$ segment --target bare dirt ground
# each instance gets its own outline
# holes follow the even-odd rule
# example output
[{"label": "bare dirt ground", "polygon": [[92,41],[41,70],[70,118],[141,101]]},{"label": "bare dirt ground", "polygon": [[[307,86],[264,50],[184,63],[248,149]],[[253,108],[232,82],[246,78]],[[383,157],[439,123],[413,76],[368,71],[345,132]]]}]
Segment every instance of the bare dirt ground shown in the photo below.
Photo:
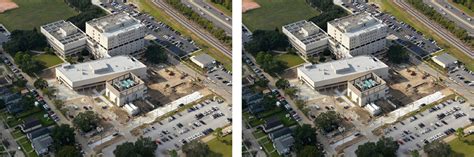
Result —
[{"label": "bare dirt ground", "polygon": [[397,105],[405,105],[435,92],[444,89],[444,87],[438,84],[435,77],[433,77],[417,69],[413,66],[408,66],[407,68],[395,70],[392,74],[390,79],[386,79],[387,84],[390,88],[390,94],[394,97],[390,100]]},{"label": "bare dirt ground", "polygon": [[6,11],[14,9],[20,7],[15,3],[11,1],[13,0],[0,0],[0,13],[2,13]]},{"label": "bare dirt ground", "polygon": [[184,96],[196,91],[200,90],[204,88],[199,81],[190,76],[184,74],[179,71],[173,67],[169,67],[161,69],[154,68],[150,68],[149,74],[150,78],[147,82],[148,89],[148,93],[151,98],[151,104],[159,104],[163,105],[173,101]]},{"label": "bare dirt ground", "polygon": [[251,10],[255,9],[260,8],[260,5],[256,2],[253,0],[243,0],[242,7],[242,13],[244,13]]}]

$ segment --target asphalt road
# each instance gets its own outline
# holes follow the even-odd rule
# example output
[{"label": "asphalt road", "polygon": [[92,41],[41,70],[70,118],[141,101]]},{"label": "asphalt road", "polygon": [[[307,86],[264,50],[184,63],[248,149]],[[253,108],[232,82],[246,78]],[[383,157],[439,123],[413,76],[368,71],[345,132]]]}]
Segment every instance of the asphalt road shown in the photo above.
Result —
[{"label": "asphalt road", "polygon": [[395,4],[399,6],[413,16],[419,21],[431,29],[437,34],[443,38],[448,42],[461,51],[472,58],[474,57],[474,52],[471,48],[466,45],[452,34],[441,26],[435,22],[430,20],[426,16],[419,12],[409,4],[407,3],[403,0],[394,0]]},{"label": "asphalt road", "polygon": [[455,22],[458,26],[465,29],[469,34],[474,35],[474,19],[467,14],[464,13],[460,10],[453,6],[448,2],[444,0],[423,0],[424,3],[433,8],[439,13],[450,20]]},{"label": "asphalt road", "polygon": [[[402,155],[408,151],[416,149],[422,149],[425,144],[424,139],[432,141],[429,139],[440,133],[443,136],[438,139],[443,139],[444,136],[448,136],[444,132],[451,128],[456,129],[470,124],[469,118],[472,114],[472,110],[470,109],[469,105],[461,104],[458,102],[453,102],[444,106],[440,105],[441,109],[430,113],[429,109],[414,116],[418,118],[415,120],[408,118],[400,123],[400,122],[392,125],[387,129],[385,129],[385,136],[389,136],[400,142],[400,147],[397,153],[400,155]],[[437,114],[444,113],[453,109],[453,107],[460,107],[460,110],[453,113],[443,119],[447,124],[442,123],[437,117]],[[464,113],[468,115],[456,119],[452,116],[457,113]],[[419,124],[423,124],[424,126],[422,129]],[[404,133],[403,131],[407,131],[409,134]],[[437,122],[438,126],[435,126]],[[427,130],[431,130],[427,132]],[[405,140],[409,139],[409,141]]]},{"label": "asphalt road", "polygon": [[[185,139],[187,143],[188,142],[193,141],[189,138],[198,134],[202,137],[206,136],[202,132],[207,129],[210,128],[214,130],[217,128],[223,127],[230,124],[227,119],[232,117],[230,108],[224,103],[219,104],[216,102],[211,102],[210,104],[202,103],[200,104],[206,104],[202,108],[201,105],[194,105],[200,108],[199,109],[191,112],[183,111],[178,114],[173,115],[176,119],[170,121],[167,119],[161,121],[162,125],[158,123],[143,130],[145,137],[150,137],[161,142],[158,146],[158,150],[156,152],[156,156],[161,156],[163,151],[166,151],[172,149],[179,149],[184,144],[180,141]],[[213,112],[209,115],[199,119],[206,123],[204,125],[198,120],[195,117],[196,114],[205,112],[210,110]],[[223,113],[224,116],[214,119],[211,115],[217,113]],[[219,109],[216,111],[212,111],[212,107],[216,107]],[[181,128],[176,125],[179,123],[183,125]],[[164,137],[171,141],[164,142]],[[198,127],[193,125],[193,123],[198,124]],[[164,134],[163,131],[166,131],[170,133]],[[190,130],[186,132],[179,132],[185,130]],[[196,138],[192,140],[197,140],[201,138]],[[178,146],[176,148],[175,144]]]},{"label": "asphalt road", "polygon": [[188,7],[189,7],[195,12],[199,14],[200,16],[205,18],[210,21],[216,26],[224,30],[227,34],[227,35],[232,36],[232,18],[226,15],[218,9],[213,6],[212,4],[208,4],[205,0],[182,0],[180,1]]},{"label": "asphalt road", "polygon": [[164,11],[168,14],[185,27],[207,42],[214,47],[229,57],[231,57],[232,53],[232,52],[229,48],[224,45],[217,39],[209,33],[198,26],[192,22],[186,19],[182,14],[175,10],[169,5],[161,0],[153,0],[153,3]]},{"label": "asphalt road", "polygon": [[152,35],[157,38],[153,41],[155,41],[159,44],[165,47],[176,56],[181,57],[191,54],[191,53],[199,50],[200,48],[195,44],[193,40],[187,37],[183,37],[180,33],[175,30],[167,25],[159,21],[155,21],[150,15],[141,13],[136,9],[132,6],[121,3],[102,3],[102,6],[108,10],[112,13],[119,12],[125,12],[133,16],[144,24],[147,28],[147,34]]}]

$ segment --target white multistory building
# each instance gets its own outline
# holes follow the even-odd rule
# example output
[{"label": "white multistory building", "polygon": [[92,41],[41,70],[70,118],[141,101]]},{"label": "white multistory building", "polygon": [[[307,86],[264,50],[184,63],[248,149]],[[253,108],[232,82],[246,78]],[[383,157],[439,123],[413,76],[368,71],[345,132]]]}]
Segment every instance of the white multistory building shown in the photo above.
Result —
[{"label": "white multistory building", "polygon": [[64,58],[67,56],[73,55],[83,51],[86,45],[86,36],[84,32],[83,32],[73,24],[70,22],[62,20],[44,25],[40,27],[41,32],[46,38],[49,44],[55,51],[57,55]]},{"label": "white multistory building", "polygon": [[386,50],[386,39],[388,32],[387,25],[381,21],[372,16],[366,12],[354,14],[342,18],[336,19],[327,23],[327,32],[331,38],[329,42],[331,51],[339,58],[351,57],[352,56],[372,54],[377,54]]},{"label": "white multistory building", "polygon": [[370,73],[374,73],[383,78],[388,78],[389,74],[388,72],[389,68],[387,65],[375,57],[371,56],[362,55],[362,56],[351,57],[319,64],[306,64],[302,66],[297,68],[297,75],[298,79],[302,81],[312,88],[316,90],[321,90],[325,89],[338,87],[342,87],[347,85],[347,81],[363,76]]},{"label": "white multistory building", "polygon": [[297,22],[286,25],[282,27],[282,31],[288,38],[291,44],[298,52],[302,57],[307,58],[313,55],[315,55],[327,49],[328,47],[328,40],[329,38],[326,32],[325,32],[319,27],[311,21],[302,20]]},{"label": "white multistory building", "polygon": [[[385,81],[374,73],[370,73],[351,80],[350,79],[347,83],[347,94],[348,98],[349,98],[357,104],[362,107],[371,103],[373,103],[378,100],[383,99],[385,98],[389,91],[389,89]],[[376,107],[371,106],[375,109]]]},{"label": "white multistory building", "polygon": [[[139,99],[143,99],[147,93],[147,88],[144,82],[137,76],[132,73],[127,73],[122,75],[121,75],[114,78],[106,82],[106,88],[105,95],[114,103],[119,106],[123,106],[128,103],[132,103],[134,101]],[[133,108],[135,107],[130,107]]]},{"label": "white multistory building", "polygon": [[144,48],[145,26],[136,19],[131,16],[124,13],[119,13],[115,14],[112,14],[102,17],[86,22],[86,33],[88,37],[87,47],[89,51],[93,54],[95,58],[101,58],[114,56],[121,55],[132,55],[139,52]]},{"label": "white multistory building", "polygon": [[142,63],[136,59],[132,57],[128,56],[116,56],[114,57],[106,58],[83,63],[76,64],[72,64],[66,63],[60,66],[55,68],[56,79],[62,84],[73,90],[78,90],[88,88],[100,87],[104,87],[107,81],[115,78],[121,75],[128,73],[132,73],[137,76],[141,78],[146,78],[146,73],[147,67]]}]

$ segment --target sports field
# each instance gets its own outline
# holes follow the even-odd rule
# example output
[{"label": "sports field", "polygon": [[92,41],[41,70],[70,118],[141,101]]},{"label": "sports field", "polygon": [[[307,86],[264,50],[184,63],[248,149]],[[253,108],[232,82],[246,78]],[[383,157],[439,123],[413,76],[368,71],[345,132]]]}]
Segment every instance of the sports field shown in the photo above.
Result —
[{"label": "sports field", "polygon": [[16,30],[20,30],[33,29],[34,27],[38,27],[45,24],[59,20],[68,18],[74,16],[78,14],[74,9],[69,7],[63,0],[14,0],[14,2],[20,7],[15,9],[7,11],[7,12],[0,14],[0,23],[4,24],[10,31]]},{"label": "sports field", "polygon": [[280,29],[284,25],[301,20],[307,20],[315,16],[319,15],[319,11],[313,8],[303,0],[254,0],[262,7],[252,10],[248,11],[245,13],[243,13],[243,23],[252,31],[259,29],[262,30],[273,30],[276,28]]}]

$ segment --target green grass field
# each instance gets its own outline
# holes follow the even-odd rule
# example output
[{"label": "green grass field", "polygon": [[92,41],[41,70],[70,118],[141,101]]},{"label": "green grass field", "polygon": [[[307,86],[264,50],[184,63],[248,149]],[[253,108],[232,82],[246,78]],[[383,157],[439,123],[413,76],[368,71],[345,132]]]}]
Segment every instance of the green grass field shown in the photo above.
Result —
[{"label": "green grass field", "polygon": [[385,0],[370,0],[370,2],[373,2],[377,4],[381,7],[384,12],[387,12],[394,16],[399,20],[403,21],[408,24],[412,26],[417,30],[421,32],[425,35],[430,38],[432,38],[437,41],[439,46],[445,50],[445,52],[447,52],[464,63],[465,63],[466,67],[471,70],[474,70],[474,59],[472,59],[468,56],[450,44],[443,38],[437,35],[434,31],[423,25],[408,13],[402,10],[402,8],[398,7],[394,2]]},{"label": "green grass field", "polygon": [[319,15],[319,11],[313,8],[303,0],[254,0],[261,6],[260,8],[248,11],[242,15],[243,17],[243,23],[252,31],[259,29],[262,30],[273,30],[276,28],[281,29],[281,26],[294,22],[301,20],[307,20],[315,16]]},{"label": "green grass field", "polygon": [[[208,142],[207,143],[212,151],[223,155],[223,157],[231,157],[232,155],[232,145],[228,145],[220,141],[216,138],[214,138],[214,139]],[[225,136],[224,135],[223,140],[227,141],[231,143],[232,141],[232,134],[229,134]]]},{"label": "green grass field", "polygon": [[288,68],[295,67],[293,66],[299,65],[305,62],[301,57],[295,54],[281,54],[276,56],[276,59],[282,61],[286,63]]},{"label": "green grass field", "polygon": [[41,55],[37,55],[33,57],[35,59],[45,63],[47,68],[63,63],[63,60],[62,60],[58,57],[56,55],[48,54],[39,54]]},{"label": "green grass field", "polygon": [[464,138],[465,141],[462,141],[457,138],[453,140],[448,143],[451,147],[453,151],[457,153],[462,154],[467,157],[474,154],[474,135],[470,135]]},{"label": "green grass field", "polygon": [[13,0],[19,7],[19,8],[7,11],[7,12],[0,14],[0,23],[4,24],[10,31],[17,30],[27,30],[35,28],[45,24],[63,19],[64,20],[70,17],[74,16],[78,14],[74,9],[69,7],[63,0]]}]

